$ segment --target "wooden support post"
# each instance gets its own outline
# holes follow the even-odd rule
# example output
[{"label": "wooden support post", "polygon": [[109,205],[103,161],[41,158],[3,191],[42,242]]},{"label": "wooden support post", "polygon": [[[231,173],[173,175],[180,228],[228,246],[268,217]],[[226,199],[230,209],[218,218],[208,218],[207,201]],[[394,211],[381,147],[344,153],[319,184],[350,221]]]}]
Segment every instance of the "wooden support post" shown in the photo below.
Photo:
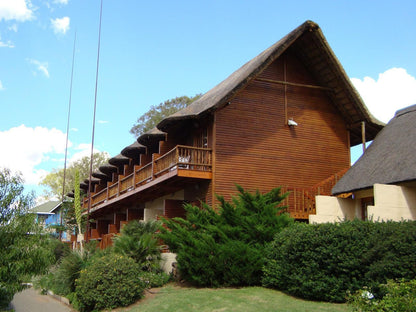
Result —
[{"label": "wooden support post", "polygon": [[366,149],[366,143],[365,126],[365,121],[362,121],[361,124],[361,129],[362,139],[363,153],[365,153]]},{"label": "wooden support post", "polygon": [[294,188],[294,210],[296,214],[297,210],[296,207],[297,209],[296,204],[296,188]]},{"label": "wooden support post", "polygon": [[287,103],[287,79],[286,62],[286,57],[284,57],[283,61],[284,61],[283,65],[284,83],[284,111],[285,125],[288,125],[288,115],[287,108],[288,110]]}]

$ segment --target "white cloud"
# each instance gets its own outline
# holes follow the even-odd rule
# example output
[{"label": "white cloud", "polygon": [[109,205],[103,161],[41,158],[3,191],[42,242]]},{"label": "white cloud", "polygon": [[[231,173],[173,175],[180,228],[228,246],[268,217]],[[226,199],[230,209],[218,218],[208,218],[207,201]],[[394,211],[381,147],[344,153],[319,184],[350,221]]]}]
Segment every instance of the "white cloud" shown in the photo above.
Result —
[{"label": "white cloud", "polygon": [[377,80],[370,77],[364,77],[364,79],[351,78],[352,82],[360,94],[369,110],[376,118],[384,122],[388,122],[394,115],[397,110],[410,105],[416,104],[416,80],[414,76],[409,75],[405,69],[401,68],[392,68],[379,75]]},{"label": "white cloud", "polygon": [[0,154],[0,162],[1,166],[9,168],[15,172],[21,172],[25,180],[26,184],[38,184],[42,178],[48,173],[46,170],[35,168],[42,163],[51,158],[51,154],[64,154],[66,138],[66,134],[61,131],[54,128],[50,129],[43,127],[37,127],[33,128],[22,125],[4,131],[0,131],[0,146],[2,146],[2,151]]},{"label": "white cloud", "polygon": [[[70,164],[76,161],[81,159],[86,156],[90,157],[91,155],[91,144],[89,143],[82,143],[75,147],[74,146],[74,150],[76,150],[79,152],[74,153],[70,159],[69,158],[69,162]],[[98,153],[101,151],[95,148],[94,149],[94,153]]]},{"label": "white cloud", "polygon": [[14,42],[12,42],[9,40],[6,42],[1,41],[1,37],[0,39],[0,47],[4,47],[13,48],[15,47],[13,43]]},{"label": "white cloud", "polygon": [[109,123],[109,121],[103,120],[98,120],[98,123],[101,124],[105,124]]},{"label": "white cloud", "polygon": [[0,21],[4,19],[5,20],[15,20],[21,22],[32,20],[34,17],[32,8],[33,8],[32,4],[30,0],[8,0],[10,1],[0,0]]},{"label": "white cloud", "polygon": [[8,30],[10,30],[16,32],[18,31],[18,27],[17,24],[14,24],[10,26],[9,25]]},{"label": "white cloud", "polygon": [[55,34],[65,34],[69,29],[70,22],[70,18],[68,17],[65,17],[61,18],[51,19],[51,26]]},{"label": "white cloud", "polygon": [[5,89],[3,85],[1,79],[0,82],[0,91],[6,90]]},{"label": "white cloud", "polygon": [[67,5],[68,4],[68,0],[54,0],[53,2],[56,4],[60,4]]},{"label": "white cloud", "polygon": [[[31,64],[35,65],[37,70],[43,74],[48,78],[50,77],[48,69],[48,63],[46,62],[41,62],[37,60],[33,59],[27,59],[27,61]],[[36,75],[36,72],[33,73]]]}]

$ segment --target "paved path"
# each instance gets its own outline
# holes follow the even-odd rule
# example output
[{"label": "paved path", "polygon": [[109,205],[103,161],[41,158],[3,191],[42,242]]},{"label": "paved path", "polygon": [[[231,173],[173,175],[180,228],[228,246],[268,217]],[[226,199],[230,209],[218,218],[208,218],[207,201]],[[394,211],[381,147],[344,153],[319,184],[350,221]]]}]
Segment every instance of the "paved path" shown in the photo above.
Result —
[{"label": "paved path", "polygon": [[41,295],[38,291],[31,288],[28,289],[16,294],[13,299],[11,303],[11,307],[17,312],[71,312],[75,311],[63,303],[54,298],[50,296],[45,295]]}]

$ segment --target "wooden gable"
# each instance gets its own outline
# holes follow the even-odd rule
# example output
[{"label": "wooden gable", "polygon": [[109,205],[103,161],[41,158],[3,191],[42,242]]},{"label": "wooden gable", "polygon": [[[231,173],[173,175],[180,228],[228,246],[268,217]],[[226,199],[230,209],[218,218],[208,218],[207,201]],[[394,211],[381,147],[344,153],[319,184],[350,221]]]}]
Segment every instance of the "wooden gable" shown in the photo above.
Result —
[{"label": "wooden gable", "polygon": [[[213,193],[223,195],[228,198],[235,193],[235,182],[247,189],[266,191],[279,186],[293,186],[305,188],[313,186],[337,172],[349,167],[350,158],[349,153],[349,135],[346,124],[341,114],[334,105],[324,89],[320,87],[317,80],[294,54],[289,51],[279,57],[232,99],[229,104],[215,112],[215,168],[213,180]],[[299,125],[290,127],[287,122],[291,117]]]}]

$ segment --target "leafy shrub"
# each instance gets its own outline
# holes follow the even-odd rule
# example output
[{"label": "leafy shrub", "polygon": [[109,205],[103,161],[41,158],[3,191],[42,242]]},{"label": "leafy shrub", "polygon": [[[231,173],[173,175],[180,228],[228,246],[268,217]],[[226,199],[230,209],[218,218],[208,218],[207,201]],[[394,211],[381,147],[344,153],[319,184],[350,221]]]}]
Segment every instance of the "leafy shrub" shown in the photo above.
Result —
[{"label": "leafy shrub", "polygon": [[114,251],[115,253],[127,256],[135,260],[143,270],[153,270],[159,267],[160,253],[161,248],[155,234],[159,228],[159,224],[155,221],[141,222],[136,220],[132,220],[121,229],[121,235],[118,235],[113,238],[114,244]]},{"label": "leafy shrub", "polygon": [[260,283],[261,272],[264,261],[264,252],[265,244],[271,241],[277,232],[292,223],[292,219],[287,214],[278,214],[284,207],[279,206],[286,195],[281,193],[279,188],[273,190],[266,194],[261,194],[257,191],[254,195],[249,193],[239,186],[236,186],[239,192],[238,197],[233,198],[232,202],[226,202],[223,197],[218,197],[221,206],[218,211],[204,204],[202,208],[190,205],[185,205],[186,215],[186,220],[181,218],[163,219],[165,226],[161,228],[161,238],[177,256],[178,268],[182,278],[199,286],[228,286],[255,285]]},{"label": "leafy shrub", "polygon": [[147,288],[156,287],[160,287],[168,283],[171,277],[170,275],[164,272],[159,272],[143,271],[139,273],[140,278],[144,284]]},{"label": "leafy shrub", "polygon": [[384,311],[407,312],[416,312],[416,280],[394,282],[396,281],[389,280],[386,284],[380,285],[380,288],[384,290],[385,294],[381,299],[377,299],[367,288],[357,291],[354,295],[350,296],[348,301],[355,311],[369,312]]},{"label": "leafy shrub", "polygon": [[66,296],[70,293],[75,291],[75,281],[80,275],[81,270],[86,266],[87,257],[82,255],[77,251],[73,251],[63,258],[54,276],[54,281],[53,285],[51,289],[57,294]]},{"label": "leafy shrub", "polygon": [[87,267],[94,259],[109,253],[107,250],[102,251],[92,244],[87,244],[88,248],[84,248],[83,253],[78,250],[70,251],[56,264],[50,267],[48,273],[43,276],[38,277],[33,281],[35,287],[41,289],[42,291],[51,290],[55,293],[60,295],[67,296],[75,291],[75,281],[79,276],[82,269]]},{"label": "leafy shrub", "polygon": [[36,276],[32,278],[32,283],[34,288],[40,290],[41,294],[46,294],[48,290],[53,289],[54,285],[55,279],[56,266],[52,266],[49,270],[49,272],[45,274]]},{"label": "leafy shrub", "polygon": [[76,281],[76,304],[81,311],[88,311],[115,308],[121,306],[126,306],[134,302],[141,297],[145,286],[139,275],[140,267],[134,260],[128,257],[112,254],[103,257],[96,259],[85,269],[81,271],[80,276]]},{"label": "leafy shrub", "polygon": [[70,250],[70,248],[68,244],[60,241],[59,239],[51,239],[50,242],[50,248],[52,249],[54,256],[55,263],[59,262],[62,258],[69,254]]},{"label": "leafy shrub", "polygon": [[266,254],[266,264],[263,270],[263,286],[276,288],[306,299],[339,302],[345,302],[347,291],[354,292],[366,285],[375,296],[382,295],[378,285],[385,283],[387,279],[398,278],[412,279],[416,277],[416,222],[391,222],[377,223],[356,220],[335,224],[320,224],[316,225],[298,224],[283,231],[276,235]]}]

